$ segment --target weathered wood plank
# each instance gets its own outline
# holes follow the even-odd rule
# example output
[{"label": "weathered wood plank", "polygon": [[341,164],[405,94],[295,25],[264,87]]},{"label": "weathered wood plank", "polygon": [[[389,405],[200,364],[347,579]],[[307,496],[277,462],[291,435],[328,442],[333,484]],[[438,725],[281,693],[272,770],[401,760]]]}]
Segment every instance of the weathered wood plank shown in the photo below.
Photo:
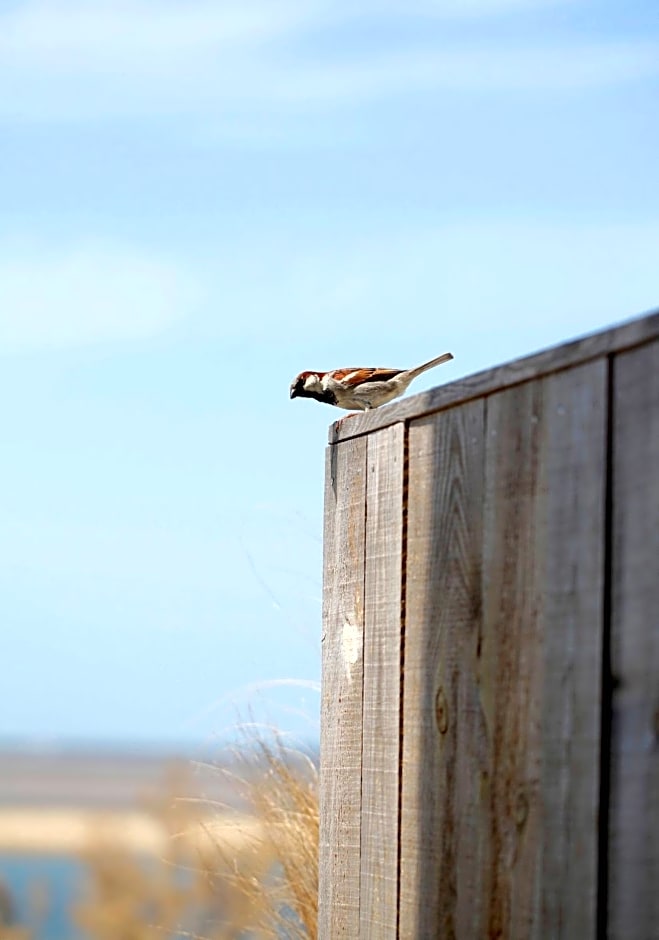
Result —
[{"label": "weathered wood plank", "polygon": [[[659,311],[654,311],[616,327],[592,334],[582,338],[459,380],[354,417],[348,422],[332,424],[329,429],[329,442],[333,443],[349,439],[400,422],[416,418],[423,414],[434,412],[531,380],[592,361],[651,341],[659,337]],[[441,369],[437,374],[438,381],[442,380]],[[452,350],[458,357],[460,351]]]},{"label": "weathered wood plank", "polygon": [[395,940],[397,933],[398,851],[401,634],[402,622],[402,565],[403,539],[405,428],[400,423],[368,437],[367,482],[363,730],[360,937],[370,940]]},{"label": "weathered wood plank", "polygon": [[612,601],[611,638],[612,672],[614,677],[609,870],[610,877],[609,936],[612,940],[649,940],[659,934],[659,341],[614,358]]},{"label": "weathered wood plank", "polygon": [[487,789],[490,811],[491,860],[485,876],[488,885],[487,934],[494,937],[587,938],[595,936],[597,891],[597,839],[604,565],[607,368],[603,359],[594,363],[496,394],[488,400],[483,569],[483,636],[479,675],[481,698],[491,749]]},{"label": "weathered wood plank", "polygon": [[594,937],[596,915],[597,837],[606,429],[606,364],[598,362],[526,384],[414,423],[410,427],[410,492],[405,661],[403,793],[401,871],[401,936],[546,938]]},{"label": "weathered wood plank", "polygon": [[364,598],[364,571],[367,441],[361,439],[327,451],[325,497],[324,568],[321,718],[320,810],[319,899],[319,939],[326,940],[345,937],[351,940],[359,935],[360,846]]},{"label": "weathered wood plank", "polygon": [[481,936],[483,897],[478,881],[485,866],[479,855],[487,846],[478,833],[488,821],[480,805],[481,774],[486,768],[487,743],[475,668],[480,636],[484,403],[479,401],[413,422],[409,431],[409,476],[401,827],[400,938]]},{"label": "weathered wood plank", "polygon": [[542,736],[541,833],[542,896],[534,902],[540,928],[535,931],[537,938],[595,938],[597,927],[598,836],[600,784],[600,735],[602,700],[602,645],[605,575],[607,412],[608,368],[604,358],[550,378],[544,382],[546,434],[542,459],[541,491],[544,495],[544,534],[536,531],[535,550],[538,560],[547,552],[542,578],[543,664]]}]

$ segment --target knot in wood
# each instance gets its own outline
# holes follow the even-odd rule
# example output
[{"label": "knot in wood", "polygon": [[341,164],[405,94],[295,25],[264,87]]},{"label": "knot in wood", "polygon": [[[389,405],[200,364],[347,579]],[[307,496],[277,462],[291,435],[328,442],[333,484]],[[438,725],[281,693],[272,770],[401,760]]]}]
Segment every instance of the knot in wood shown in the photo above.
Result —
[{"label": "knot in wood", "polygon": [[444,690],[441,685],[436,693],[435,706],[435,716],[437,728],[442,735],[446,734],[449,725],[448,704]]},{"label": "knot in wood", "polygon": [[514,819],[517,827],[521,829],[524,825],[527,819],[529,812],[529,799],[524,789],[520,788],[516,794],[514,806]]}]

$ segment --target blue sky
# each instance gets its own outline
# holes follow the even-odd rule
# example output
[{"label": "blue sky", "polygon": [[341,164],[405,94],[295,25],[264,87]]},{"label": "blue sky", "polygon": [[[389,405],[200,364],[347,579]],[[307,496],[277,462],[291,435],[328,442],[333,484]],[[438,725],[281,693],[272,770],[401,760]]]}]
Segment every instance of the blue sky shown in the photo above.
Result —
[{"label": "blue sky", "polygon": [[316,734],[319,668],[323,464],[327,425],[337,414],[313,401],[288,401],[288,385],[298,370],[362,364],[409,366],[450,349],[456,361],[418,380],[415,392],[635,315],[659,305],[659,18],[654,0],[444,0],[332,0],[117,0],[0,2],[0,376],[3,454],[0,470],[0,621],[3,635],[0,737],[200,744],[219,736],[247,710],[305,737]]}]

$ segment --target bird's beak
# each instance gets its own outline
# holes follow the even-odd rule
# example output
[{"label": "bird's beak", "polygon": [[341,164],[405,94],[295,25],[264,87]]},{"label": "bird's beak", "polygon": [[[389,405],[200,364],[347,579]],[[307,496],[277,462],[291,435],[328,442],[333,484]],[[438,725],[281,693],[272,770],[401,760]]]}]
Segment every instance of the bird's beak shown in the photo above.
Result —
[{"label": "bird's beak", "polygon": [[296,397],[297,397],[297,391],[295,386],[291,386],[290,391],[290,398],[292,399]]}]

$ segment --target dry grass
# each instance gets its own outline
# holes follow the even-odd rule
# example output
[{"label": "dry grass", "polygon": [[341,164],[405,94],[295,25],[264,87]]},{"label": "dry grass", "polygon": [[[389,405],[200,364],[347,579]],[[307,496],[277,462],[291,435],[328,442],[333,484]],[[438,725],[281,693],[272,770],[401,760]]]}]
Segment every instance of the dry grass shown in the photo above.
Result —
[{"label": "dry grass", "polygon": [[[203,940],[226,940],[282,938],[315,940],[317,933],[317,872],[318,816],[317,771],[312,761],[300,752],[287,750],[277,739],[272,744],[259,739],[235,754],[231,774],[239,785],[245,806],[240,811],[227,807],[210,808],[203,800],[186,798],[164,799],[153,809],[168,830],[167,851],[162,858],[139,859],[101,831],[93,848],[84,854],[91,875],[88,894],[74,911],[75,921],[92,940],[158,940],[188,937]],[[180,779],[174,793],[191,792]]]},{"label": "dry grass", "polygon": [[[301,751],[288,749],[280,740],[248,735],[227,766],[217,768],[217,774],[228,774],[241,807],[218,806],[194,796],[193,777],[168,779],[160,796],[142,809],[159,837],[137,843],[116,830],[131,820],[115,813],[89,824],[91,835],[78,855],[87,864],[88,882],[84,896],[76,901],[70,917],[90,940],[180,940],[185,937],[206,940],[315,940],[317,934],[318,775],[314,762]],[[19,926],[0,928],[0,940],[35,940],[41,931]]]},{"label": "dry grass", "polygon": [[[240,757],[246,771],[243,775],[245,796],[261,828],[260,839],[252,843],[253,856],[244,868],[224,855],[224,875],[236,896],[244,898],[242,928],[258,938],[307,938],[313,940],[317,937],[318,843],[319,812],[318,807],[318,778],[316,766],[306,754],[288,749],[278,740],[270,744],[261,739],[242,751]],[[261,875],[256,875],[258,858],[268,860],[267,870],[261,865]]]}]

